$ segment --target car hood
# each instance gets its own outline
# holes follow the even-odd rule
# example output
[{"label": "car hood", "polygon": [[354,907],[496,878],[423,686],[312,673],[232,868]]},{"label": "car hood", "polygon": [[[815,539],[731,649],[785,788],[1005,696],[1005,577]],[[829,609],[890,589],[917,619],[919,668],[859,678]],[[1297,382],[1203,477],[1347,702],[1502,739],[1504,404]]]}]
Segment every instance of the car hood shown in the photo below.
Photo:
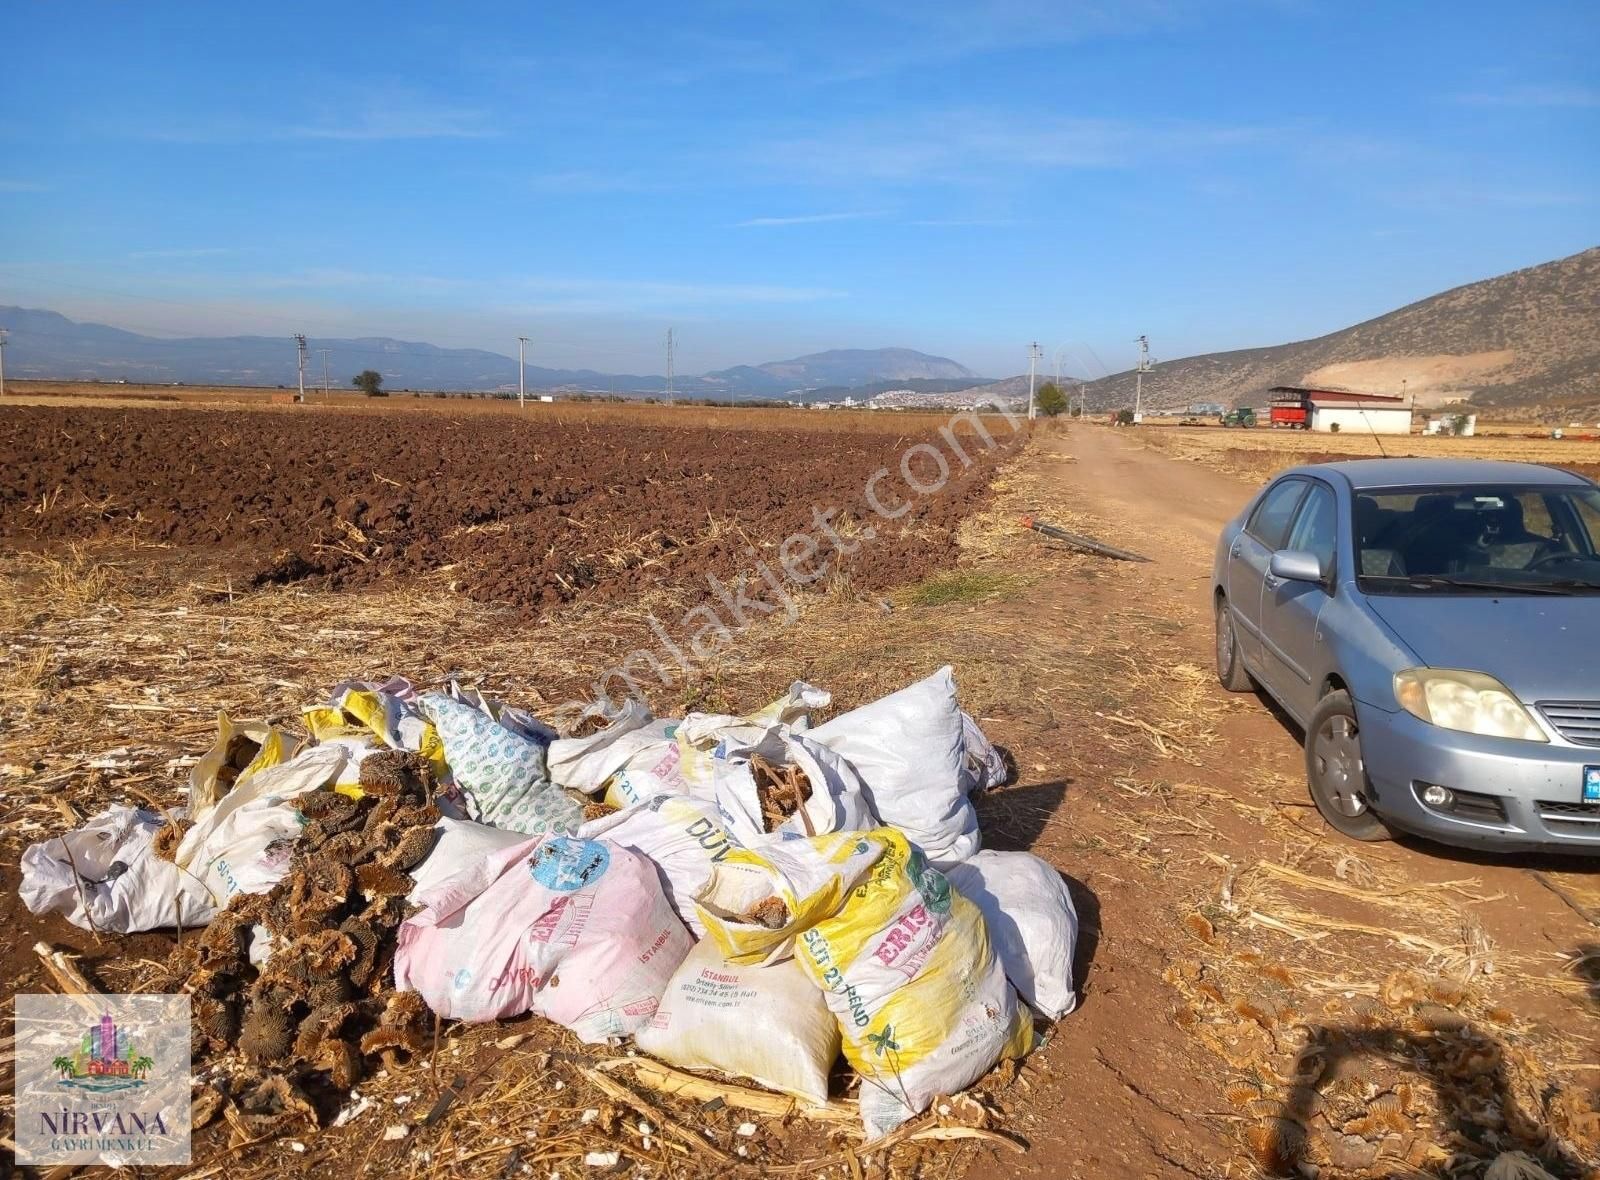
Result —
[{"label": "car hood", "polygon": [[1522,701],[1600,699],[1600,664],[1593,654],[1600,649],[1600,596],[1508,595],[1502,597],[1420,594],[1367,597],[1370,607],[1426,665],[1480,671],[1498,678]]}]

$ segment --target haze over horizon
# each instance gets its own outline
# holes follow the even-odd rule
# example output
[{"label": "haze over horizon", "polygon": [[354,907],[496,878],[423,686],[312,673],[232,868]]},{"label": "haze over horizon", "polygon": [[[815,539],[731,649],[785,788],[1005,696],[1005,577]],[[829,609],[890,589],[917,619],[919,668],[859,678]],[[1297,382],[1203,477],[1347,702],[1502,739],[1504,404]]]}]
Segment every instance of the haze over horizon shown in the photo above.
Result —
[{"label": "haze over horizon", "polygon": [[445,13],[417,5],[141,11],[109,4],[21,7],[9,15],[0,148],[0,299],[156,335],[287,334],[386,336],[514,354],[516,335],[530,335],[529,363],[615,372],[658,372],[664,328],[675,326],[682,373],[841,348],[914,347],[997,377],[1023,370],[1031,338],[1085,377],[1127,368],[1140,331],[1162,358],[1313,337],[1453,286],[1574,253],[1600,241],[1600,24],[1581,3],[1391,7],[1151,0],[1133,4],[857,5],[761,12],[718,3],[531,12],[509,4]]}]

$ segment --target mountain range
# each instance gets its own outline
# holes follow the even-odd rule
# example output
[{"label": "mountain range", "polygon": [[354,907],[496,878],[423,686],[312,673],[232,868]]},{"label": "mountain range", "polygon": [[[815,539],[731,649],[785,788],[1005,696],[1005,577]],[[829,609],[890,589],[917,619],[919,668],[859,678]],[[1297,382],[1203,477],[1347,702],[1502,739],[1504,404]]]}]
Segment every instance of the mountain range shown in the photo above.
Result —
[{"label": "mountain range", "polygon": [[[1377,393],[1414,395],[1419,408],[1465,403],[1535,414],[1600,406],[1600,246],[1575,255],[1458,287],[1315,339],[1269,347],[1211,353],[1157,364],[1143,379],[1143,406],[1150,410],[1178,410],[1197,403],[1262,405],[1272,385],[1325,385]],[[1087,383],[1085,391],[1091,410],[1133,406],[1136,376],[1132,370]],[[1011,385],[1013,380],[987,387],[990,393]]]},{"label": "mountain range", "polygon": [[[1261,405],[1273,385],[1319,385],[1412,396],[1422,408],[1463,402],[1528,414],[1600,407],[1600,246],[1558,260],[1464,285],[1324,336],[1281,345],[1211,353],[1158,363],[1143,379],[1143,405],[1151,411],[1175,411],[1197,403]],[[5,359],[10,376],[291,387],[296,383],[296,349],[291,338],[251,336],[162,339],[91,323],[77,323],[52,311],[0,306],[0,325],[12,333]],[[980,387],[986,396],[1026,399],[1027,376],[987,382],[956,361],[907,349],[838,350],[675,378],[675,395],[723,400],[790,396],[825,397],[901,386],[949,394],[953,405],[970,400]],[[499,353],[373,337],[353,339],[311,339],[307,387],[320,383],[319,349],[329,349],[341,388],[362,368],[378,369],[390,388],[428,390],[515,390],[518,362]],[[529,389],[661,395],[665,377],[529,367]],[[1131,370],[1088,382],[1082,387],[1091,410],[1133,406],[1136,375]]]},{"label": "mountain range", "polygon": [[972,380],[978,375],[955,361],[901,348],[886,348],[873,350],[848,349],[827,351],[780,362],[771,362],[757,366],[739,366],[706,374],[700,381],[777,394],[793,389],[825,387],[852,388],[876,383],[914,380]]},{"label": "mountain range", "polygon": [[[0,325],[11,333],[4,362],[10,377],[220,385],[293,387],[297,382],[297,350],[293,338],[260,336],[157,338],[95,323],[78,323],[53,311],[0,306]],[[751,366],[743,365],[695,376],[679,375],[674,384],[676,396],[724,398],[774,397],[815,388],[855,388],[884,382],[941,379],[957,385],[982,380],[972,371],[950,359],[899,348],[834,350]],[[308,337],[307,387],[321,384],[320,350],[329,350],[331,382],[345,389],[352,374],[368,367],[382,372],[387,386],[397,389],[475,391],[517,388],[517,359],[487,350],[444,347],[383,337],[337,339]],[[607,374],[587,369],[565,370],[529,365],[526,370],[527,387],[538,390],[581,390],[643,395],[663,393],[667,381],[660,375]]]}]

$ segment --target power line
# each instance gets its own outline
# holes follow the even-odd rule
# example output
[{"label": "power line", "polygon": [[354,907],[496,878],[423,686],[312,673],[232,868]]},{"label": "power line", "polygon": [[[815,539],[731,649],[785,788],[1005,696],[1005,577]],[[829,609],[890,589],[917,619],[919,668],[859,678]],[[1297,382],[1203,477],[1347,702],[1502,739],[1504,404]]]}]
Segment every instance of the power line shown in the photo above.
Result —
[{"label": "power line", "polygon": [[1042,347],[1035,341],[1029,345],[1029,386],[1028,417],[1030,421],[1036,419],[1035,392],[1035,374],[1036,362],[1043,357]]},{"label": "power line", "polygon": [[1142,380],[1144,374],[1151,371],[1153,364],[1148,354],[1148,336],[1142,335],[1135,340],[1140,349],[1140,359],[1136,371],[1136,401],[1134,409],[1134,419],[1136,423],[1142,421]]},{"label": "power line", "polygon": [[674,396],[673,392],[674,338],[673,329],[669,327],[666,334],[666,396],[669,404],[673,404]]},{"label": "power line", "polygon": [[317,350],[322,355],[323,383],[323,390],[325,397],[325,402],[329,400],[329,392],[328,358],[331,350],[327,348],[321,348]]}]

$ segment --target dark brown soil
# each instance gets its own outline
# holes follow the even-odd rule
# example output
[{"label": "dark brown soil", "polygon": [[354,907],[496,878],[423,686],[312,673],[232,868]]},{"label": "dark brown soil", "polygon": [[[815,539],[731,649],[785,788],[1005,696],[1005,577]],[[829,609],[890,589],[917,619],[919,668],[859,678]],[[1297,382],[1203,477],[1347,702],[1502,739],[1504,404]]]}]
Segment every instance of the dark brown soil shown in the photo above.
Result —
[{"label": "dark brown soil", "polygon": [[[869,590],[919,578],[953,559],[955,527],[983,494],[996,456],[1015,436],[1000,422],[993,450],[967,435],[960,454],[945,440],[897,433],[890,419],[881,433],[819,429],[751,430],[514,421],[505,417],[359,416],[319,411],[291,416],[253,411],[136,411],[26,406],[0,417],[0,540],[22,547],[77,540],[107,540],[215,551],[244,584],[306,582],[339,590],[447,569],[453,586],[474,599],[535,609],[577,599],[624,600],[650,585],[735,576],[762,561],[780,578],[778,545],[803,529],[820,542],[819,563],[833,554],[812,512],[837,510],[831,524],[851,543],[851,527],[874,541],[841,562],[856,585]],[[952,473],[937,495],[908,491],[900,463],[909,446],[933,442]],[[866,482],[881,467],[890,472],[875,484],[880,503],[911,507],[891,522],[866,507]],[[913,455],[912,475],[926,486],[938,476],[937,461],[924,450]]]}]

